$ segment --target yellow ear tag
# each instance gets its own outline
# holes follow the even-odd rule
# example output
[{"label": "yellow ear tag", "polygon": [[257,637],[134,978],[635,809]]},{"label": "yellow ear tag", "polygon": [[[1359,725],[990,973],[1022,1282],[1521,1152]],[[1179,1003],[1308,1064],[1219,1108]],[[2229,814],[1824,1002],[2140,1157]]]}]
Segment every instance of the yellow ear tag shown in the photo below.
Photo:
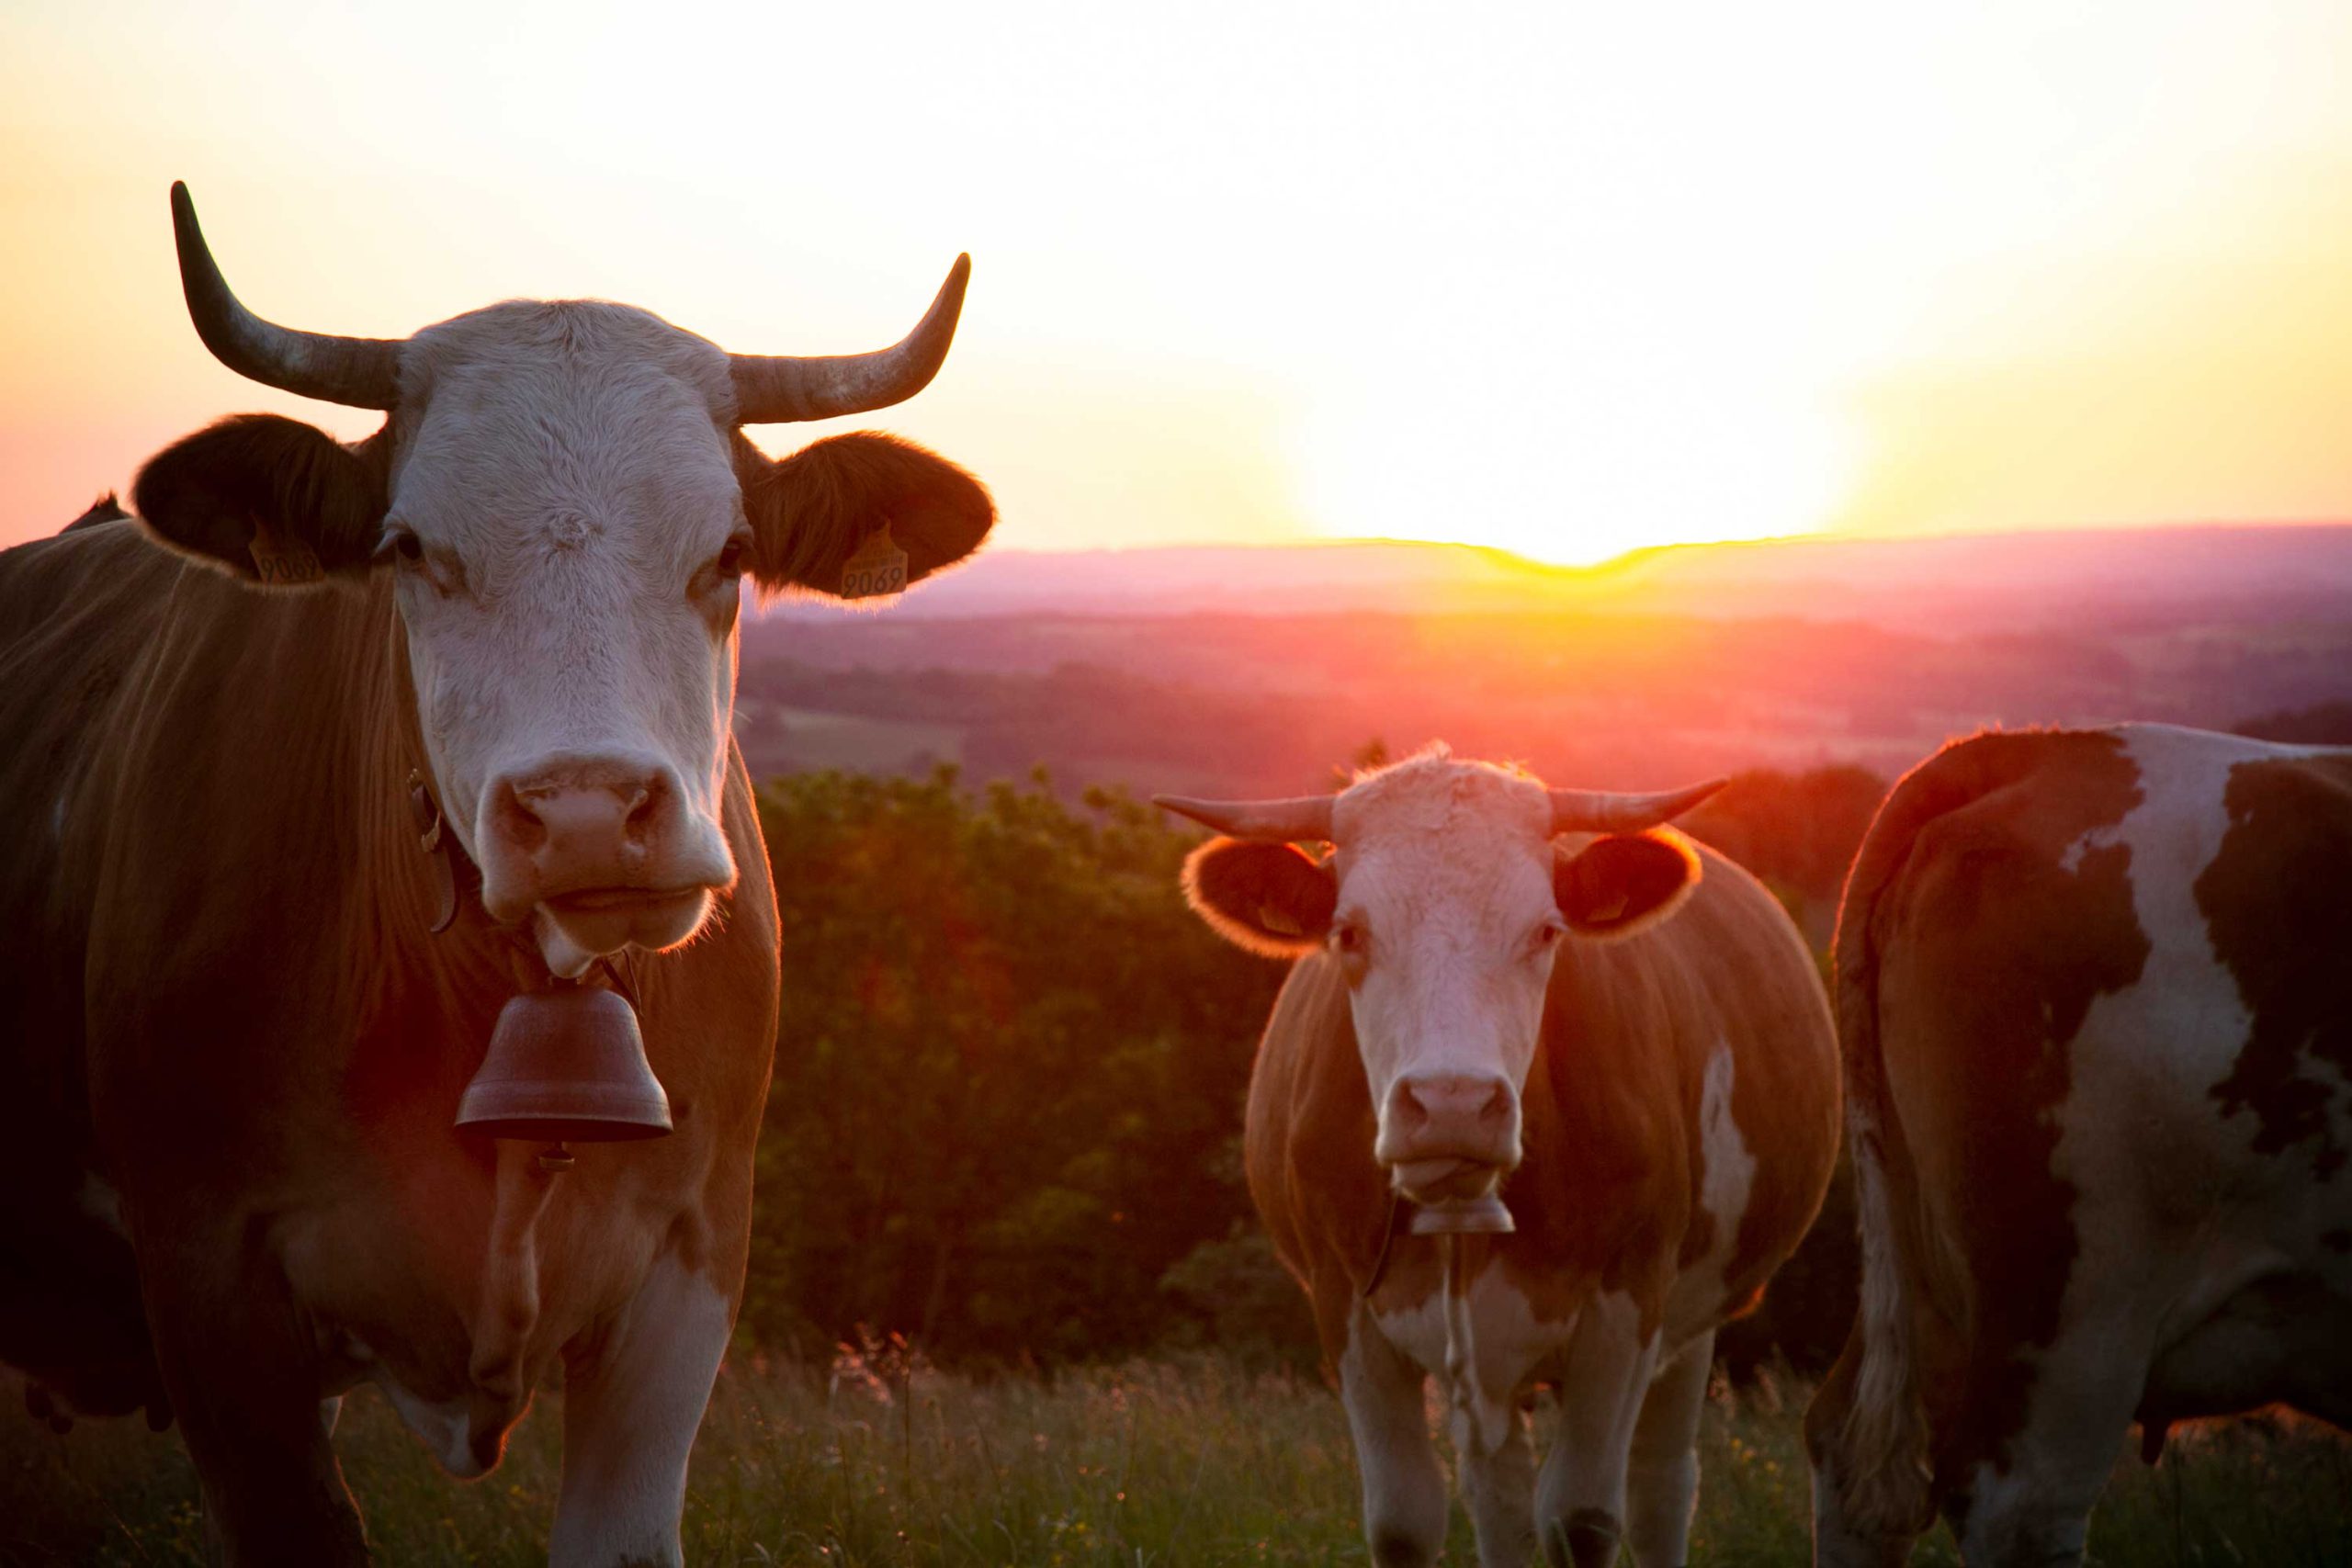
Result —
[{"label": "yellow ear tag", "polygon": [[867,537],[844,563],[840,597],[848,600],[888,595],[902,592],[908,584],[908,556],[893,540],[888,523]]},{"label": "yellow ear tag", "polygon": [[1259,922],[1265,929],[1284,936],[1303,936],[1303,930],[1296,921],[1282,911],[1269,905],[1261,905],[1258,913]]},{"label": "yellow ear tag", "polygon": [[295,585],[321,581],[325,574],[316,553],[301,540],[279,540],[257,516],[253,522],[254,535],[248,547],[261,582],[266,585]]}]

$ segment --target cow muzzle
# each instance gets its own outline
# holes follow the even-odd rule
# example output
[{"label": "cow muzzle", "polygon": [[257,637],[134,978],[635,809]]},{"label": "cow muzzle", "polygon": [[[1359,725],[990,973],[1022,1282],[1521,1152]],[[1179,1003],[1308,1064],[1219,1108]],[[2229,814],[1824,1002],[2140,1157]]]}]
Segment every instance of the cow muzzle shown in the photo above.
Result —
[{"label": "cow muzzle", "polygon": [[1473,1074],[1425,1074],[1402,1077],[1392,1088],[1382,1113],[1374,1153],[1398,1192],[1418,1204],[1434,1205],[1487,1198],[1521,1159],[1519,1099],[1511,1084],[1498,1076]]},{"label": "cow muzzle", "polygon": [[735,868],[718,824],[688,801],[673,769],[635,759],[564,760],[503,774],[484,793],[478,834],[485,908],[494,919],[510,923],[530,918],[550,970],[574,976],[595,959],[634,945],[659,951],[692,938],[709,914],[714,892],[730,884]]}]

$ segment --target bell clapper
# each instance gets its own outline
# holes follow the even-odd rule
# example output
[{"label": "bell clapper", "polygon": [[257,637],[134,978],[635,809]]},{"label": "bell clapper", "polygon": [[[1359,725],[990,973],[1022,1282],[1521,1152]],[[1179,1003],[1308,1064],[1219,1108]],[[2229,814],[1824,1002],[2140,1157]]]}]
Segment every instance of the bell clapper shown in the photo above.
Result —
[{"label": "bell clapper", "polygon": [[560,1174],[573,1168],[575,1157],[565,1142],[560,1140],[544,1146],[537,1155],[538,1169],[548,1174]]}]

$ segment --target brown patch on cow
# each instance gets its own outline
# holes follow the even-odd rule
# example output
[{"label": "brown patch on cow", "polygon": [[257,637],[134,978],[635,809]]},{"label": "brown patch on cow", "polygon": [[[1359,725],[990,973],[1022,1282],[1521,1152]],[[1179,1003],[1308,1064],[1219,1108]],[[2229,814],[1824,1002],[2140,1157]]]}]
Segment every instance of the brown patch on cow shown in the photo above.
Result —
[{"label": "brown patch on cow", "polygon": [[[1880,893],[1858,900],[1852,885],[1839,935],[1840,987],[1857,986],[1877,1039],[1854,1039],[1854,997],[1846,998],[1850,1092],[1876,1098],[1882,1158],[1893,1188],[1913,1359],[1909,1380],[1928,1420],[1935,1490],[1963,1512],[1967,1500],[1953,1494],[1980,1461],[2006,1472],[2034,1387],[2034,1353],[2055,1340],[2065,1289],[2078,1253],[2074,1186],[2052,1170],[2072,1073],[2070,1049],[2097,999],[2139,982],[2152,948],[2134,914],[2130,846],[2086,842],[2086,836],[2122,822],[2144,795],[2120,736],[2068,733],[1984,737],[1941,754],[1899,788],[1889,813],[1914,812],[1898,842],[1880,841],[1884,818],[1856,868],[1859,882],[1876,856]],[[1911,1089],[1898,1116],[1888,1086],[1898,1077]],[[1903,1463],[1892,1455],[1849,1455],[1862,1464]]]},{"label": "brown patch on cow", "polygon": [[2352,1078],[2352,1021],[2341,976],[2345,954],[2352,946],[2352,759],[2312,758],[2243,762],[2232,769],[2223,799],[2231,828],[2193,889],[2216,955],[2229,968],[2253,1022],[2231,1073],[2209,1091],[2230,1118],[2251,1111],[2257,1124],[2251,1148],[2267,1156],[2308,1149],[2315,1179],[2331,1180],[2347,1161],[2342,1119],[2329,1116],[2337,1090],[2309,1068],[2325,1062],[2339,1077]]},{"label": "brown patch on cow", "polygon": [[2352,1230],[2339,1227],[2323,1233],[2322,1241],[2330,1249],[2339,1253],[2352,1253]]}]

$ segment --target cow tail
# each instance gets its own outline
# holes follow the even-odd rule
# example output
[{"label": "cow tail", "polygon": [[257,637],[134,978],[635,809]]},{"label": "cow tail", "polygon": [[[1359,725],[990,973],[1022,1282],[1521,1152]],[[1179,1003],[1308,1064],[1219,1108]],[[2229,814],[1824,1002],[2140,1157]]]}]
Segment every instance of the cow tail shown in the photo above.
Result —
[{"label": "cow tail", "polygon": [[1883,900],[1901,876],[1921,831],[1937,819],[2017,779],[2028,736],[1996,734],[1953,743],[1905,777],[1881,806],[1845,883],[1834,947],[1835,1001],[1845,1079],[1848,1145],[1854,1176],[1860,1248],[1860,1354],[1842,1435],[1838,1478],[1849,1520],[1868,1529],[1907,1537],[1932,1523],[1929,1433],[1918,1377],[1909,1283],[1938,1274],[1896,1109],[1887,1090],[1880,1029],[1879,993]]}]

